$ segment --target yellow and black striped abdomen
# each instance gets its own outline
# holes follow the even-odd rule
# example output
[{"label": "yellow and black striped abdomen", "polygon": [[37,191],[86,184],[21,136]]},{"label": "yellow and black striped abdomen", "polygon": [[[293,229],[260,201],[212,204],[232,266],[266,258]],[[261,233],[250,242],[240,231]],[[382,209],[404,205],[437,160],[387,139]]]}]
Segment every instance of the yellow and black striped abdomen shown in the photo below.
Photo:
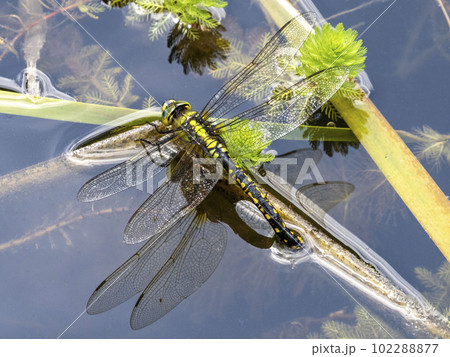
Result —
[{"label": "yellow and black striped abdomen", "polygon": [[304,247],[303,239],[298,234],[287,228],[285,223],[278,212],[267,198],[261,191],[257,184],[239,167],[235,166],[236,172],[236,176],[235,178],[237,183],[241,188],[250,198],[267,220],[274,230],[281,242],[293,249],[300,249]]},{"label": "yellow and black striped abdomen", "polygon": [[250,198],[267,220],[274,230],[281,242],[293,249],[301,249],[304,245],[302,238],[294,232],[286,227],[285,223],[277,211],[270,202],[257,185],[240,166],[235,163],[229,155],[227,148],[214,136],[209,134],[202,124],[195,120],[195,116],[186,117],[182,125],[184,130],[186,131],[193,141],[200,145],[205,153],[209,156],[220,161],[224,168],[231,178],[236,180],[237,183],[241,188]]}]

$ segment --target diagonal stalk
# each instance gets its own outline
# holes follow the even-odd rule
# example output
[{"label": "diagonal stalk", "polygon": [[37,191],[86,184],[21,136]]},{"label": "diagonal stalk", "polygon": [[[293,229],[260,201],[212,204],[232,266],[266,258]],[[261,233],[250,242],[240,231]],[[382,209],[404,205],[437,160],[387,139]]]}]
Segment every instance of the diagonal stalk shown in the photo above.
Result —
[{"label": "diagonal stalk", "polygon": [[[450,202],[441,190],[370,99],[366,97],[356,105],[346,98],[333,98],[332,103],[336,108],[379,168],[415,217],[448,261],[450,261]],[[266,13],[270,15],[280,27],[299,12],[286,0],[259,0]]]}]

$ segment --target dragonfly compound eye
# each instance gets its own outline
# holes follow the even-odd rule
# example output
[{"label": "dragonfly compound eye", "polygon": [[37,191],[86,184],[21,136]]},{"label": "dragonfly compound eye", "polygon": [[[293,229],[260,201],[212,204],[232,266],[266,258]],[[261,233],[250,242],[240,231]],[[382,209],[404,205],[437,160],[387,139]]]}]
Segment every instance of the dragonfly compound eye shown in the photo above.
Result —
[{"label": "dragonfly compound eye", "polygon": [[169,100],[164,102],[161,109],[162,109],[162,115],[161,120],[163,124],[163,125],[167,126],[171,124],[172,119],[174,110],[176,106],[176,102],[173,100]]},{"label": "dragonfly compound eye", "polygon": [[173,124],[173,120],[177,118],[184,112],[187,110],[190,110],[191,106],[188,102],[183,101],[167,100],[162,106],[162,116],[161,121],[164,126],[168,126]]}]

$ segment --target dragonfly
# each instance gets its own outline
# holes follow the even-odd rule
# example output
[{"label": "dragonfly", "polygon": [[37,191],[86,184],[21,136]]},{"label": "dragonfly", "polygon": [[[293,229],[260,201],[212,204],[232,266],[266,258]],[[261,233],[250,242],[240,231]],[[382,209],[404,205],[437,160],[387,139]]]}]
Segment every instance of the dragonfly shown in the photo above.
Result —
[{"label": "dragonfly", "polygon": [[[224,247],[222,230],[194,210],[210,193],[220,178],[209,165],[199,164],[197,159],[207,158],[220,163],[226,173],[243,191],[267,220],[279,241],[291,249],[298,250],[304,247],[303,237],[288,228],[278,212],[246,171],[229,152],[224,135],[236,135],[256,140],[264,147],[288,133],[306,120],[334,95],[348,77],[349,69],[343,66],[328,68],[301,80],[274,95],[264,102],[235,115],[234,112],[254,99],[279,84],[287,67],[292,61],[315,24],[315,13],[305,13],[297,16],[284,25],[267,43],[252,61],[220,89],[209,101],[200,113],[192,110],[187,101],[168,100],[162,106],[161,125],[155,129],[163,136],[157,141],[144,140],[144,149],[134,157],[98,175],[83,185],[78,194],[78,200],[85,202],[95,201],[112,195],[151,179],[164,170],[170,168],[170,176],[141,206],[132,216],[125,228],[124,241],[131,244],[148,241],[145,246],[148,253],[132,258],[134,263],[125,263],[128,267],[142,264],[138,261],[166,249],[172,244],[163,244],[176,236],[180,238],[178,246],[173,245],[172,253],[164,256],[166,263],[151,267],[153,278],[137,302],[132,319],[132,327],[150,323],[156,319],[145,320],[141,317],[149,308],[158,319],[199,287],[200,281],[192,277],[186,280],[168,278],[174,274],[179,277],[192,270],[192,260],[185,257],[191,246],[199,249],[195,259],[207,260],[208,255],[221,256]],[[94,313],[111,307],[114,297],[107,302],[101,295],[114,279],[126,284],[135,284],[134,279],[120,278],[129,274],[123,274],[101,284],[88,304],[88,311]],[[207,279],[217,265],[215,259],[200,276]],[[171,284],[174,280],[187,289],[182,293],[172,293],[179,289]],[[214,242],[209,233],[213,226],[219,242]],[[201,249],[192,242],[200,242]],[[241,147],[241,154],[246,152]]]}]

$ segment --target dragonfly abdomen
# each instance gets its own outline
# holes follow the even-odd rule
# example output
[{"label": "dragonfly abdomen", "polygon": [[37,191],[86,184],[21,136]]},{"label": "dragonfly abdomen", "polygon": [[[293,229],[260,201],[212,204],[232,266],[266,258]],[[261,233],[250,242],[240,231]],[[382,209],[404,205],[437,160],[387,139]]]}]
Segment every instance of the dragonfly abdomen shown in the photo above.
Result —
[{"label": "dragonfly abdomen", "polygon": [[221,143],[219,147],[215,152],[215,153],[221,161],[226,171],[231,179],[235,179],[237,184],[252,201],[265,217],[277,235],[281,242],[293,249],[302,249],[304,245],[303,240],[298,234],[287,228],[285,223],[275,208],[268,199],[262,192],[258,186],[242,168],[237,164],[233,160],[229,155],[227,149],[223,150]]},{"label": "dragonfly abdomen", "polygon": [[275,208],[262,192],[258,186],[240,166],[233,161],[229,154],[227,149],[224,144],[212,135],[210,135],[205,127],[195,119],[195,115],[187,118],[183,124],[184,129],[193,141],[200,145],[207,155],[215,159],[219,160],[230,177],[235,180],[242,190],[246,193],[268,221],[281,241],[293,249],[299,249],[303,248],[303,241],[300,236],[287,228],[285,223]]},{"label": "dragonfly abdomen", "polygon": [[262,192],[256,183],[238,166],[235,165],[236,174],[235,178],[237,183],[261,212],[267,220],[274,230],[281,242],[293,249],[302,249],[304,244],[302,239],[298,234],[287,228],[285,223],[275,208],[268,199]]}]

